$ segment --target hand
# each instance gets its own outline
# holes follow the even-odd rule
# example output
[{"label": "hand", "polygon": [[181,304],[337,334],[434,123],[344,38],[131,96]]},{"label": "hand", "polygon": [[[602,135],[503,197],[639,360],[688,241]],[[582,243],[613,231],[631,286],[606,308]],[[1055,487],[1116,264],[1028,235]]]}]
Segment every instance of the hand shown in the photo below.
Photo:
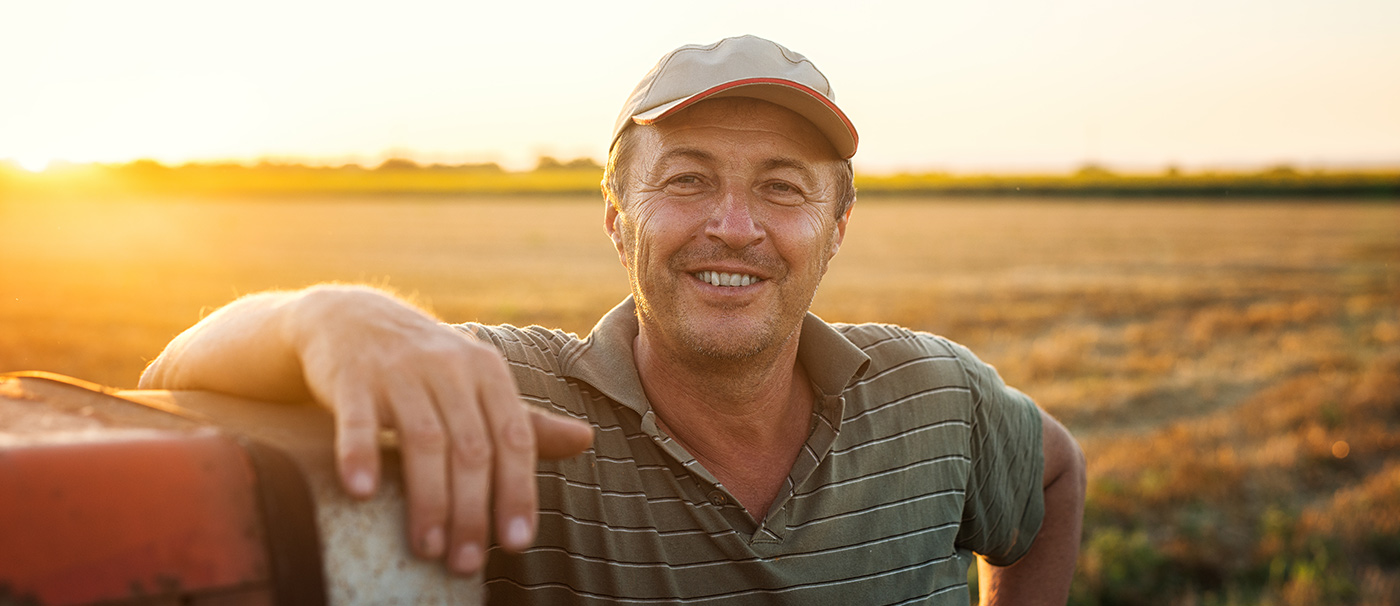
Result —
[{"label": "hand", "polygon": [[378,291],[356,287],[317,287],[301,296],[287,317],[288,338],[299,355],[304,379],[311,394],[336,412],[337,460],[343,486],[350,494],[363,498],[373,494],[379,477],[378,431],[384,426],[398,429],[407,493],[410,542],[419,556],[431,559],[446,556],[450,569],[468,575],[481,569],[492,526],[502,547],[518,552],[534,541],[537,510],[536,457],[561,458],[580,453],[592,442],[591,428],[585,423],[540,410],[521,401],[505,361],[497,351]]}]

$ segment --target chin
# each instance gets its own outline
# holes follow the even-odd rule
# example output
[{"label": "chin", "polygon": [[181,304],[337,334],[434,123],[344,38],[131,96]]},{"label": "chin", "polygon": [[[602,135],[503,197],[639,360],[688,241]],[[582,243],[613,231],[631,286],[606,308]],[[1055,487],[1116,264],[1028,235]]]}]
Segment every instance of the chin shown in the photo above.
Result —
[{"label": "chin", "polygon": [[737,361],[752,358],[778,346],[792,334],[792,330],[785,330],[778,318],[752,319],[740,316],[716,317],[695,316],[689,315],[679,325],[679,341],[690,351],[705,357],[718,360]]},{"label": "chin", "polygon": [[725,339],[705,338],[699,338],[695,335],[687,334],[683,340],[688,350],[703,357],[717,360],[732,361],[738,361],[752,358],[766,349],[762,344],[754,343],[749,340],[738,341]]},{"label": "chin", "polygon": [[741,362],[779,349],[797,333],[807,310],[778,300],[762,300],[731,306],[717,305],[681,296],[679,288],[664,292],[658,297],[649,297],[647,291],[634,288],[634,295],[643,323],[654,329],[677,349],[676,354],[688,354],[718,362]]}]

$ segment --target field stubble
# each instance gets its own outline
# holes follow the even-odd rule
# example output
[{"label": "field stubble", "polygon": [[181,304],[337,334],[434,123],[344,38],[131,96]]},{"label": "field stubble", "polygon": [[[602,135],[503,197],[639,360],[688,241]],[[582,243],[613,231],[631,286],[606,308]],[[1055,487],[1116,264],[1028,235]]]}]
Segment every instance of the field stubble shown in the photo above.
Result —
[{"label": "field stubble", "polygon": [[[1090,465],[1089,511],[1074,601],[1081,604],[1396,603],[1400,593],[1400,429],[1400,205],[1280,201],[898,199],[883,198],[858,204],[845,242],[813,306],[827,320],[891,322],[942,334],[967,345],[1071,427],[1084,446]],[[239,294],[333,280],[375,283],[407,294],[449,321],[537,323],[583,333],[627,292],[625,276],[601,227],[603,204],[595,198],[353,198],[343,201],[290,199],[216,200],[128,198],[94,202],[1,200],[0,370],[43,369],[128,388],[170,337]]]}]

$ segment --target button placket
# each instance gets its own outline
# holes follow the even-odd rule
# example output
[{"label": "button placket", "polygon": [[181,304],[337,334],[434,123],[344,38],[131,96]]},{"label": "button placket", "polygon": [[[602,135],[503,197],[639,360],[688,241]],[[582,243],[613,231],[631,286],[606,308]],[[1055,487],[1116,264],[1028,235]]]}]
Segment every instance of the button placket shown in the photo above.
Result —
[{"label": "button placket", "polygon": [[723,507],[727,505],[730,499],[728,497],[722,490],[715,489],[709,492],[707,496],[708,499],[711,504],[717,507]]}]

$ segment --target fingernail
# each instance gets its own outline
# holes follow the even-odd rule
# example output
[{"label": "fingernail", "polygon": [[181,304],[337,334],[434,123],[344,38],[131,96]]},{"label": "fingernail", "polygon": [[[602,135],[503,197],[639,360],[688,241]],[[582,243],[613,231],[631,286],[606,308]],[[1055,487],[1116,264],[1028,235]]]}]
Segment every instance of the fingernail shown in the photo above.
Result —
[{"label": "fingernail", "polygon": [[422,545],[422,550],[427,557],[434,558],[440,557],[444,553],[445,545],[445,534],[442,527],[434,527],[425,533]]},{"label": "fingernail", "polygon": [[507,526],[505,539],[505,543],[509,546],[516,549],[522,549],[528,546],[532,539],[531,523],[524,517],[516,517],[511,519]]},{"label": "fingernail", "polygon": [[480,568],[482,561],[482,554],[480,546],[475,543],[467,543],[458,548],[456,555],[453,561],[453,566],[456,571],[467,574],[474,573]]},{"label": "fingernail", "polygon": [[350,480],[350,489],[353,494],[360,496],[367,496],[373,493],[374,485],[374,479],[368,472],[360,471],[352,474]]}]

